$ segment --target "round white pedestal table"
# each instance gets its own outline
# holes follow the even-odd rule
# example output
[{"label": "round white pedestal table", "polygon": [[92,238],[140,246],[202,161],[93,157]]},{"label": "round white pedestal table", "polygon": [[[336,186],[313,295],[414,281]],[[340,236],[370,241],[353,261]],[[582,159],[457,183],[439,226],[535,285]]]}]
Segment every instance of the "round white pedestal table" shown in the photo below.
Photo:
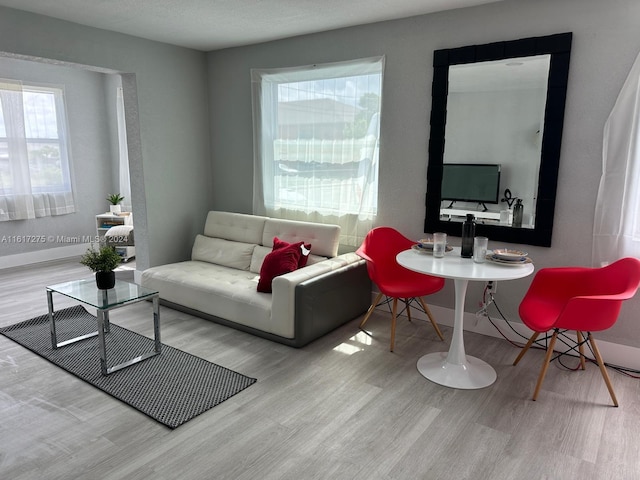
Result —
[{"label": "round white pedestal table", "polygon": [[438,384],[453,388],[466,389],[479,389],[493,384],[497,376],[495,370],[487,363],[479,359],[465,354],[463,330],[464,307],[468,281],[504,281],[526,277],[534,271],[533,263],[514,265],[504,265],[489,261],[477,263],[470,259],[460,257],[460,247],[454,247],[453,251],[447,252],[443,258],[436,258],[429,254],[408,250],[399,253],[396,258],[397,262],[404,267],[417,272],[454,280],[455,290],[454,326],[449,352],[428,353],[419,359],[417,365],[418,371],[426,378]]}]

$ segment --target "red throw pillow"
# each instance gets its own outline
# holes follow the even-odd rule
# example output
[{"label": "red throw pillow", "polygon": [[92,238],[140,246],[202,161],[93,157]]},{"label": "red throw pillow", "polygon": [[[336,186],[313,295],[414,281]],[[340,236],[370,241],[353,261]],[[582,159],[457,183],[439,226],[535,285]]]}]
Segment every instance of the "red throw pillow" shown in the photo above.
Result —
[{"label": "red throw pillow", "polygon": [[[306,266],[311,249],[312,245],[310,244],[305,244],[303,241],[292,244],[281,240],[277,237],[274,237],[273,242],[273,250],[289,247],[296,247],[301,253],[298,268]],[[304,246],[304,250],[300,247]]]},{"label": "red throw pillow", "polygon": [[297,270],[302,254],[300,246],[294,244],[287,247],[282,247],[274,250],[265,256],[260,272],[260,276],[258,282],[257,291],[265,293],[272,293],[272,280],[277,276]]}]

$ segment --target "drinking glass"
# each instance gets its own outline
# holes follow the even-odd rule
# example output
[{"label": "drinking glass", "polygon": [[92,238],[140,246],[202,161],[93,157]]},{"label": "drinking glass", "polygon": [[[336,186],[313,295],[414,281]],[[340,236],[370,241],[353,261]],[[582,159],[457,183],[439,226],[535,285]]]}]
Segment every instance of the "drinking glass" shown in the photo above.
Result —
[{"label": "drinking glass", "polygon": [[486,258],[486,254],[488,246],[488,238],[481,236],[477,236],[474,238],[473,257],[473,261],[477,263],[484,263]]},{"label": "drinking glass", "polygon": [[437,232],[433,234],[433,256],[436,258],[440,258],[444,257],[445,252],[446,248],[447,234],[442,232]]},{"label": "drinking glass", "polygon": [[511,225],[512,221],[512,216],[513,212],[510,210],[501,210],[500,213],[500,224],[503,225]]}]

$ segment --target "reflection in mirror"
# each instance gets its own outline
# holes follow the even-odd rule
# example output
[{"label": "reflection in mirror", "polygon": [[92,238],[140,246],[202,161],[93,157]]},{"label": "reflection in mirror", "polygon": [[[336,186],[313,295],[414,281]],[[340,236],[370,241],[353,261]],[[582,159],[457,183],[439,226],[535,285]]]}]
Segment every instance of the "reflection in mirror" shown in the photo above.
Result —
[{"label": "reflection in mirror", "polygon": [[522,228],[534,228],[535,212],[541,149],[550,58],[549,54],[537,56],[450,66],[448,90],[442,192],[441,219],[462,222],[467,213],[473,213],[479,223],[513,225],[513,208],[519,198],[524,206]]},{"label": "reflection in mirror", "polygon": [[[425,232],[443,231],[456,236],[461,235],[460,223],[469,212],[477,217],[477,233],[495,240],[544,246],[550,246],[553,222],[572,33],[554,35],[435,51],[426,205]],[[522,221],[513,220],[515,205],[522,205]]]}]

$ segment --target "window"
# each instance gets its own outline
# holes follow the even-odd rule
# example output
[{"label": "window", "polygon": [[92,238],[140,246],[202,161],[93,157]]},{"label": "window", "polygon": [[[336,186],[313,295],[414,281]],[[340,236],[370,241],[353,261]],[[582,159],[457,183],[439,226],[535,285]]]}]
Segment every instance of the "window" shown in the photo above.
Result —
[{"label": "window", "polygon": [[26,85],[14,80],[0,80],[0,220],[14,220],[69,213],[74,211],[67,139],[63,91],[61,88]]},{"label": "window", "polygon": [[378,57],[350,62],[270,70],[252,70],[254,117],[255,174],[254,179],[254,213],[277,217],[339,224],[342,228],[342,244],[358,245],[372,226],[377,213],[378,197],[379,138],[384,58]]}]

